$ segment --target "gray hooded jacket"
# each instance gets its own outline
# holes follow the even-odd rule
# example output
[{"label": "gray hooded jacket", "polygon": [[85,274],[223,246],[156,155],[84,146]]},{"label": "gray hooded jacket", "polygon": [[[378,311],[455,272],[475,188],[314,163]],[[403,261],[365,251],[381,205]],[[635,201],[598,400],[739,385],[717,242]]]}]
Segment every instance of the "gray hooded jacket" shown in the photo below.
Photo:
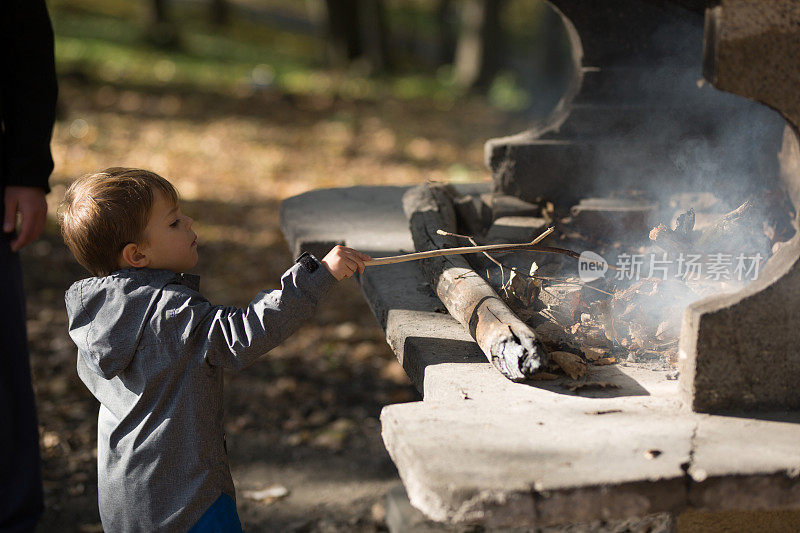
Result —
[{"label": "gray hooded jacket", "polygon": [[197,291],[197,276],[179,275],[165,270],[125,269],[101,278],[90,278],[75,283],[66,293],[70,335],[78,347],[78,375],[100,403],[98,422],[98,469],[100,514],[105,531],[186,531],[223,492],[236,498],[225,451],[222,414],[223,368],[240,370],[290,336],[314,311],[321,296],[336,282],[324,266],[313,271],[297,263],[282,276],[280,290],[260,292],[245,309],[212,305]]}]

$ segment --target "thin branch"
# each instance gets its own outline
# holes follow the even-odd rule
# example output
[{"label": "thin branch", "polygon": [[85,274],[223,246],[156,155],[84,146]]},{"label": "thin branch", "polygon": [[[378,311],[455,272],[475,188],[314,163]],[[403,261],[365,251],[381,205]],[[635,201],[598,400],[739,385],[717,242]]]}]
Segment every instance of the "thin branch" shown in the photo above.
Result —
[{"label": "thin branch", "polygon": [[[612,296],[614,294],[582,282],[576,282],[563,279],[530,274],[521,271],[514,267],[503,264],[494,258],[485,251],[482,254],[495,264],[501,269],[501,286],[504,287],[504,278],[503,269],[508,268],[517,274],[527,278],[540,280],[553,281],[586,287],[607,295]],[[449,232],[440,229],[436,231],[441,235],[449,236],[466,239],[474,246],[478,246],[473,237]],[[535,242],[538,242],[545,237],[548,236],[551,231],[542,234],[539,238],[535,239]]]},{"label": "thin branch", "polygon": [[365,261],[365,266],[372,266],[390,264],[423,259],[433,257],[477,253],[485,251],[505,252],[508,251],[535,251],[568,255],[576,259],[580,258],[580,254],[570,250],[539,245],[538,242],[552,232],[554,228],[550,228],[531,243],[501,244],[439,249],[379,258]]}]

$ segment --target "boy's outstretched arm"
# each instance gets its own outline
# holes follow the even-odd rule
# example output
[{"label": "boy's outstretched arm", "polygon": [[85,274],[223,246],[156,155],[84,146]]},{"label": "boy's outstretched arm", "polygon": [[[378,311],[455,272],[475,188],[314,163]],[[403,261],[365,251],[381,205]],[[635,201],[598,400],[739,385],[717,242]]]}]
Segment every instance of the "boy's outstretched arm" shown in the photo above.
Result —
[{"label": "boy's outstretched arm", "polygon": [[198,295],[183,304],[171,318],[189,353],[202,354],[207,364],[239,370],[249,365],[258,358],[284,341],[312,316],[321,298],[338,280],[352,276],[356,270],[363,271],[364,254],[345,247],[337,246],[320,262],[314,260],[310,263],[302,262],[293,266],[281,277],[281,289],[259,293],[246,308],[214,306]]}]

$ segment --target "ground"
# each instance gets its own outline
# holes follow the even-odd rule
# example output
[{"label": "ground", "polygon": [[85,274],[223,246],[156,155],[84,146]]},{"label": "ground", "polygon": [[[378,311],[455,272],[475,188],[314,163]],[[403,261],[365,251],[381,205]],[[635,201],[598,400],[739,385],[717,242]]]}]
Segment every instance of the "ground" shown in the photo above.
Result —
[{"label": "ground", "polygon": [[[262,288],[273,288],[293,260],[280,232],[278,208],[282,199],[314,188],[363,184],[409,184],[431,179],[454,181],[490,179],[482,163],[484,140],[522,130],[525,121],[501,113],[470,97],[444,108],[432,100],[363,99],[293,94],[269,88],[237,94],[172,87],[135,86],[93,81],[77,73],[61,78],[59,116],[52,143],[56,167],[51,183],[49,223],[43,237],[23,251],[31,357],[40,424],[46,508],[40,531],[101,531],[96,500],[96,403],[75,372],[76,350],[67,333],[63,294],[71,283],[88,275],[70,256],[58,234],[55,212],[69,182],[83,173],[111,166],[141,166],[160,172],[179,188],[184,211],[195,219],[201,260],[194,271],[202,276],[201,289],[213,303],[243,305]],[[374,531],[384,529],[382,496],[399,478],[380,438],[379,412],[384,405],[420,399],[392,354],[354,280],[343,281],[323,304],[314,320],[244,373],[226,375],[226,430],[240,513],[247,531]]]}]

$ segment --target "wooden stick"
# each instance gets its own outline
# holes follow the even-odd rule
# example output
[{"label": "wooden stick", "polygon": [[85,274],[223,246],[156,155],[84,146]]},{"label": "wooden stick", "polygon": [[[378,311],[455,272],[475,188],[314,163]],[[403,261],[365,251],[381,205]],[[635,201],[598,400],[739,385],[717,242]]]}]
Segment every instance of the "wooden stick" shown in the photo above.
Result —
[{"label": "wooden stick", "polygon": [[411,261],[440,256],[459,255],[475,253],[481,253],[487,251],[501,252],[506,251],[522,251],[524,250],[566,254],[576,258],[580,255],[569,250],[538,245],[539,242],[554,231],[554,227],[550,227],[545,232],[529,243],[509,244],[503,244],[449,248],[419,252],[373,259],[369,261],[365,261],[365,266],[376,266]]}]

